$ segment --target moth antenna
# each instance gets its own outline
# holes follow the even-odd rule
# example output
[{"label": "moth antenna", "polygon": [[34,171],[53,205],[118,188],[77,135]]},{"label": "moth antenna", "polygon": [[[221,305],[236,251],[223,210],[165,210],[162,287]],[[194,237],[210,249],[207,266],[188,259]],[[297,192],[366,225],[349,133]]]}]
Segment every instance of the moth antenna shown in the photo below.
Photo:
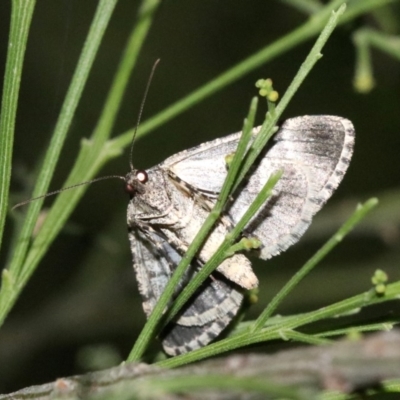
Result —
[{"label": "moth antenna", "polygon": [[19,207],[29,203],[36,200],[52,196],[64,191],[72,189],[81,186],[94,183],[100,181],[108,179],[112,179],[117,178],[125,181],[125,177],[116,175],[108,175],[110,176],[105,176],[96,178],[85,182],[83,182],[76,184],[50,192],[40,196],[26,200],[17,204],[13,206],[11,210],[14,210]]},{"label": "moth antenna", "polygon": [[137,122],[134,131],[131,143],[130,150],[129,159],[129,163],[131,171],[134,170],[132,159],[133,153],[133,148],[135,139],[138,129],[143,111],[148,92],[152,81],[155,70],[157,66],[161,59],[157,59],[153,65],[150,75],[148,79],[143,98],[140,107]]},{"label": "moth antenna", "polygon": [[[117,178],[125,181],[125,177],[117,175],[111,175],[107,176],[99,177],[88,181],[80,183],[53,191],[37,197],[26,200],[17,204],[13,206],[11,210],[14,210],[19,207],[27,204],[33,201],[52,196],[62,192],[68,190],[81,186],[91,184],[103,180]],[[150,86],[152,80],[154,75],[155,70],[157,66],[161,59],[157,59],[153,65],[145,90],[143,98],[140,107],[137,121],[132,139],[130,148],[130,152],[129,163],[131,171],[134,170],[132,161],[133,149],[134,141],[137,133],[144,107],[144,106]]]}]

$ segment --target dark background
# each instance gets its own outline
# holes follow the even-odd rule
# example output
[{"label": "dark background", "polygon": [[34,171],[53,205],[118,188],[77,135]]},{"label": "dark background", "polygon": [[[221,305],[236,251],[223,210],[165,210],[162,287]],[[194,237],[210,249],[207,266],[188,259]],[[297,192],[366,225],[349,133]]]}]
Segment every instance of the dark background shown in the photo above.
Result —
[{"label": "dark background", "polygon": [[[380,28],[372,14],[359,18],[337,29],[323,50],[324,54],[285,112],[284,118],[307,114],[334,114],[352,119],[356,129],[356,149],[349,171],[337,192],[300,243],[276,259],[257,264],[256,271],[261,280],[259,301],[248,317],[253,318],[284,283],[321,245],[354,208],[356,203],[374,195],[383,199],[376,215],[342,243],[290,296],[278,311],[283,314],[307,311],[369,289],[371,276],[376,268],[384,268],[393,280],[399,279],[399,229],[400,63],[377,51],[372,52],[377,86],[368,95],[356,93],[352,86],[355,56],[351,35],[359,27],[366,25]],[[0,331],[0,393],[52,380],[58,377],[85,371],[92,354],[110,355],[111,361],[98,364],[103,366],[118,362],[126,357],[145,320],[132,269],[126,229],[126,208],[128,200],[119,182],[107,181],[92,186],[55,242]],[[268,44],[273,42],[305,21],[305,15],[278,0],[178,1],[166,0],[161,4],[133,75],[114,131],[116,135],[132,127],[135,123],[148,74],[155,59],[161,58],[145,108],[144,119],[156,113]],[[47,146],[84,40],[97,4],[95,0],[38,0],[34,16],[25,61],[16,129],[12,184],[15,200],[29,197],[35,180],[35,170]],[[275,89],[283,93],[313,44],[313,40],[297,47],[251,73],[138,141],[135,146],[134,165],[144,169],[160,162],[173,153],[211,139],[240,130],[251,99],[256,93],[254,82],[260,78],[273,77]],[[61,187],[75,159],[81,138],[90,136],[97,120],[127,37],[136,18],[136,2],[121,0],[116,9],[98,55],[51,185],[52,190]],[[0,68],[4,68],[11,5],[3,1],[0,5]],[[110,164],[99,174],[125,174],[128,170],[128,151]],[[372,320],[379,320],[383,310],[369,309],[366,314]],[[384,316],[398,312],[394,304],[392,309],[385,308]],[[392,16],[400,16],[398,2],[392,9]],[[10,220],[5,231],[8,238],[13,234]],[[260,101],[259,122],[266,110]],[[7,256],[4,250],[0,259],[3,265]]]}]

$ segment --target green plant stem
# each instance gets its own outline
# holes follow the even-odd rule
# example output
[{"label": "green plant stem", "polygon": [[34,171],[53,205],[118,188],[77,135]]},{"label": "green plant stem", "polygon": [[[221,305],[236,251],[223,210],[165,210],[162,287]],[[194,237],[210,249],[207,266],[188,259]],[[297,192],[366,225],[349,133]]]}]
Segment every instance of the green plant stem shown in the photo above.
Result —
[{"label": "green plant stem", "polygon": [[353,35],[353,41],[356,48],[356,53],[355,72],[353,82],[355,89],[362,93],[367,93],[375,86],[372,69],[371,54],[368,41],[364,39],[365,37],[360,30]]},{"label": "green plant stem", "polygon": [[[154,14],[161,0],[144,0],[141,5],[136,25],[130,34],[117,70],[99,120],[90,139],[94,144],[94,153],[100,153],[100,149],[109,138],[124,96],[130,77],[139,57],[139,54],[151,26]],[[70,177],[70,181],[74,182],[73,177]],[[96,155],[91,158],[95,159]]]},{"label": "green plant stem", "polygon": [[15,124],[23,64],[30,26],[36,1],[34,0],[13,0],[12,3],[10,29],[9,36],[7,57],[5,70],[3,91],[1,104],[0,127],[0,136],[1,134],[0,146],[0,249],[1,246],[5,222],[7,214],[9,190],[11,174],[12,156],[12,151],[14,138]]},{"label": "green plant stem", "polygon": [[[375,296],[372,292],[366,292],[340,302],[309,313],[304,314],[297,318],[290,318],[291,322],[284,324],[268,328],[252,333],[236,335],[231,338],[225,339],[189,353],[161,361],[154,365],[166,368],[175,368],[193,362],[247,346],[252,344],[279,339],[286,336],[290,338],[292,329],[324,319],[331,318],[336,318],[341,315],[366,306],[380,303],[386,301],[398,299],[400,292],[400,282],[395,283],[388,285],[388,292],[386,292],[384,297]],[[323,337],[322,332],[319,336]]]},{"label": "green plant stem", "polygon": [[328,242],[320,249],[315,254],[284,286],[268,305],[250,329],[252,331],[256,331],[262,329],[267,321],[276,310],[279,305],[288,295],[313,269],[317,265],[324,259],[326,255],[330,253],[354,227],[354,226],[360,222],[371,209],[377,205],[377,199],[371,199],[362,207],[353,214]]},{"label": "green plant stem", "polygon": [[307,14],[311,15],[320,11],[323,6],[318,0],[284,0],[282,1],[295,8]]},{"label": "green plant stem", "polygon": [[336,12],[332,11],[332,15],[326,24],[314,45],[301,66],[295,76],[282,98],[276,106],[273,115],[268,115],[259,133],[253,143],[239,177],[239,181],[244,178],[245,175],[249,170],[261,152],[274,130],[276,123],[304,80],[310,72],[316,63],[322,56],[321,52],[328,39],[337,25],[346,8],[346,4],[342,4]]},{"label": "green plant stem", "polygon": [[[116,0],[102,0],[99,4],[89,32],[79,61],[60,113],[56,126],[41,169],[34,192],[34,197],[46,192],[52,176],[64,142],[82,93],[102,38],[116,4]],[[2,324],[8,312],[18,297],[19,294],[34,270],[34,264],[22,266],[29,244],[30,240],[43,200],[39,200],[31,203],[23,226],[17,242],[11,262],[7,269],[8,282],[13,282],[14,287],[10,290],[0,291],[0,325]]]},{"label": "green plant stem", "polygon": [[352,326],[348,328],[338,329],[330,331],[326,331],[318,334],[313,335],[313,337],[322,338],[349,335],[354,332],[358,333],[367,332],[388,331],[392,330],[394,325],[398,323],[398,321],[391,321],[393,322],[387,321],[389,322],[381,323],[364,325]]},{"label": "green plant stem", "polygon": [[[209,357],[252,344],[269,340],[280,339],[286,335],[292,335],[292,331],[297,328],[319,320],[338,316],[364,306],[378,303],[384,301],[382,297],[378,297],[374,293],[370,291],[309,313],[305,313],[298,316],[294,316],[280,321],[278,319],[274,325],[265,327],[261,330],[249,330],[231,337],[209,345],[203,348],[157,363],[157,365],[170,368],[179,366],[205,358]],[[376,204],[376,199],[371,199],[363,205],[359,207],[346,223],[343,225],[333,237],[339,238],[340,240],[354,228]],[[387,286],[387,290],[385,293],[385,301],[391,298],[396,298],[400,293],[400,282]]]},{"label": "green plant stem", "polygon": [[305,334],[297,331],[291,330],[290,330],[283,332],[281,335],[281,339],[288,341],[290,340],[293,341],[315,345],[323,345],[327,344],[331,342],[330,340],[326,339],[329,335],[324,336],[320,336],[309,334]]},{"label": "green plant stem", "polygon": [[400,61],[400,36],[396,35],[389,35],[370,28],[363,28],[358,31],[355,35],[355,41],[360,40],[359,41],[368,45],[371,45],[380,50],[384,52],[394,58]]},{"label": "green plant stem", "polygon": [[370,46],[372,46],[378,49],[392,57],[400,61],[400,36],[389,35],[370,28],[361,28],[353,34],[353,41],[356,47],[357,55],[356,59],[354,83],[355,89],[362,93],[368,93],[374,86],[373,67],[372,67]]},{"label": "green plant stem", "polygon": [[361,15],[367,12],[369,12],[385,6],[392,3],[395,3],[399,0],[352,0],[349,2],[349,6],[346,12],[341,21],[342,24],[348,22]]}]

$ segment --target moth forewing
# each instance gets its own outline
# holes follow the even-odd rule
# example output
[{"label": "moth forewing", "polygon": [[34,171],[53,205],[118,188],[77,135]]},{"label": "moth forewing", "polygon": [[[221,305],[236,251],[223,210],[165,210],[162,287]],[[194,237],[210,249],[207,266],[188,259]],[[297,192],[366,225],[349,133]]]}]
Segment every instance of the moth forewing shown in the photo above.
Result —
[{"label": "moth forewing", "polygon": [[[238,222],[269,176],[275,171],[283,169],[284,173],[274,190],[274,194],[254,218],[246,231],[258,236],[263,243],[260,257],[266,259],[284,250],[299,239],[311,222],[312,217],[324,204],[338,186],[346,171],[350,161],[354,144],[354,128],[349,120],[334,116],[304,116],[287,120],[273,138],[273,144],[263,152],[259,158],[259,162],[249,176],[247,183],[238,189],[228,214],[234,224]],[[235,134],[203,144],[192,150],[179,153],[171,157],[164,162],[181,180],[186,182],[199,191],[217,191],[217,186],[222,183],[226,175],[224,168],[224,154],[230,153],[237,143],[240,134]],[[195,176],[200,176],[197,186]],[[210,165],[210,171],[208,174],[206,165]],[[186,165],[190,166],[186,172]]]}]

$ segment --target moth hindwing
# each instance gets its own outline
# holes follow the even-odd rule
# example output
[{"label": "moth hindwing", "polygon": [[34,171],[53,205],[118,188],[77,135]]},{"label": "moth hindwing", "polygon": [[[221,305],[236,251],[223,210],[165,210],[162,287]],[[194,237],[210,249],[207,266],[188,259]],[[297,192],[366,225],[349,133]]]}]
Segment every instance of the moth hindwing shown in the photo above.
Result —
[{"label": "moth hindwing", "polygon": [[[234,195],[224,214],[211,233],[186,272],[175,292],[176,296],[184,286],[211,257],[218,248],[231,228],[238,222],[271,175],[280,170],[284,172],[274,189],[272,195],[250,221],[243,234],[258,238],[263,245],[254,254],[264,260],[280,253],[299,240],[310,224],[313,216],[324,204],[336,189],[345,174],[351,158],[354,144],[354,131],[352,123],[348,120],[337,116],[303,116],[286,120],[273,139],[273,143],[262,153],[254,167]],[[202,225],[215,202],[227,174],[226,155],[234,153],[240,137],[237,133],[173,155],[160,164],[146,171],[132,170],[125,179],[132,189],[127,214],[130,245],[133,257],[133,262],[145,313],[149,316],[180,260]],[[251,262],[244,254],[235,254],[224,261],[199,289],[177,317],[163,331],[161,337],[164,350],[170,355],[178,355],[204,346],[214,339],[227,327],[239,310],[243,299],[243,290],[257,287],[258,281],[251,267]],[[253,135],[257,134],[259,128],[255,128]]]}]

